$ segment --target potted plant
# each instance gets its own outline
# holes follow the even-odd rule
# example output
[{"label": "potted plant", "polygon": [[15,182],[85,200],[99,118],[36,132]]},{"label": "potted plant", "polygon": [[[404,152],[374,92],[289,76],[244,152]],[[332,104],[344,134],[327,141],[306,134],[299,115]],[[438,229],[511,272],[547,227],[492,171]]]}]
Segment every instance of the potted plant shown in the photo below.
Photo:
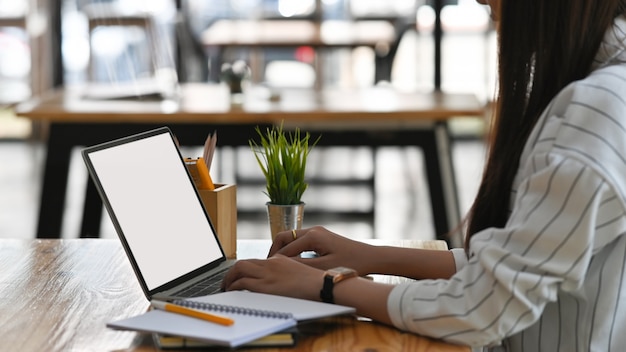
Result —
[{"label": "potted plant", "polygon": [[266,187],[264,193],[270,198],[266,204],[270,223],[272,238],[279,232],[292,229],[297,229],[301,227],[304,208],[305,203],[301,199],[303,194],[309,185],[305,180],[306,163],[308,155],[319,140],[319,137],[310,145],[311,136],[309,132],[302,134],[298,127],[292,132],[285,132],[282,124],[278,127],[274,126],[263,131],[257,126],[256,131],[260,138],[260,142],[250,139],[249,144],[262,171],[266,181]]},{"label": "potted plant", "polygon": [[224,63],[221,68],[220,78],[228,87],[230,94],[232,103],[241,103],[242,95],[248,80],[251,74],[250,69],[244,60],[238,60],[233,63]]}]

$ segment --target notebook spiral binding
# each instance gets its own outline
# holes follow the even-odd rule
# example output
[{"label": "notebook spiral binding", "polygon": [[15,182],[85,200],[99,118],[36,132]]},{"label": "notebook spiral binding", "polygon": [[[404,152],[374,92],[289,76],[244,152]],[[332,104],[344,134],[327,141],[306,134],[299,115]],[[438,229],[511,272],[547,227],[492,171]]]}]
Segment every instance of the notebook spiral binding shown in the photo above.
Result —
[{"label": "notebook spiral binding", "polygon": [[205,302],[201,302],[177,299],[179,300],[173,300],[172,303],[189,308],[194,309],[217,312],[239,314],[282,319],[294,319],[293,314],[281,312],[257,309],[239,307],[235,306],[217,304]]}]

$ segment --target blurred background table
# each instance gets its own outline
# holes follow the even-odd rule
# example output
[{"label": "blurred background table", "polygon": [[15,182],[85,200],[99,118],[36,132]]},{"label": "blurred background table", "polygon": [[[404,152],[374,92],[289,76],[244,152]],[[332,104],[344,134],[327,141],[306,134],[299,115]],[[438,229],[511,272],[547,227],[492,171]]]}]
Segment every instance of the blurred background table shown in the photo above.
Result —
[{"label": "blurred background table", "polygon": [[[250,63],[255,82],[259,82],[263,79],[260,75],[264,72],[262,52],[266,49],[277,48],[288,48],[309,47],[313,49],[315,56],[313,60],[313,65],[316,76],[315,84],[318,88],[322,86],[324,69],[321,63],[320,55],[331,50],[345,48],[368,47],[384,53],[385,60],[376,62],[376,77],[381,77],[381,71],[391,66],[401,35],[391,21],[380,20],[350,21],[328,20],[324,21],[302,20],[231,20],[223,19],[215,22],[202,33],[201,42],[208,52],[217,50],[217,62],[224,62],[223,54],[226,49],[241,48],[251,49],[254,53],[250,57]],[[390,76],[385,78],[390,81]]]},{"label": "blurred background table", "polygon": [[[275,101],[268,98],[268,92],[260,87],[246,93],[242,105],[233,105],[225,86],[213,84],[187,84],[180,87],[180,96],[176,99],[154,99],[147,95],[136,99],[112,99],[112,95],[134,90],[110,85],[105,91],[95,86],[72,90],[60,89],[18,105],[15,113],[33,120],[48,123],[47,154],[44,169],[37,233],[37,237],[44,238],[61,232],[71,150],[75,147],[91,145],[165,125],[170,127],[183,145],[203,145],[209,131],[219,130],[219,146],[247,146],[250,138],[256,138],[255,128],[283,124],[287,129],[298,127],[315,135],[322,134],[319,146],[417,146],[423,149],[436,235],[442,237],[459,224],[460,217],[451,157],[447,120],[453,117],[481,117],[484,108],[473,94],[401,92],[385,87],[361,89],[288,89],[279,91],[280,99]],[[99,233],[102,209],[95,187],[89,181],[80,235],[84,237],[97,237]],[[462,244],[458,238],[451,241],[453,245]],[[130,87],[137,91],[146,92],[139,87]]]}]

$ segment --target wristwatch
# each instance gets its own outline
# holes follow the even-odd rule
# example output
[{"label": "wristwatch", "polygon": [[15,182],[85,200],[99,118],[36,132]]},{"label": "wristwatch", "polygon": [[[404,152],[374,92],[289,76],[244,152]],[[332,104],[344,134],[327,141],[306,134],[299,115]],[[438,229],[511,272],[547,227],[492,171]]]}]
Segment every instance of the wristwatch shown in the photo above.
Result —
[{"label": "wristwatch", "polygon": [[333,289],[335,284],[346,279],[359,276],[355,270],[349,268],[343,267],[336,267],[325,272],[323,287],[320,293],[320,297],[323,302],[328,303],[334,303]]}]

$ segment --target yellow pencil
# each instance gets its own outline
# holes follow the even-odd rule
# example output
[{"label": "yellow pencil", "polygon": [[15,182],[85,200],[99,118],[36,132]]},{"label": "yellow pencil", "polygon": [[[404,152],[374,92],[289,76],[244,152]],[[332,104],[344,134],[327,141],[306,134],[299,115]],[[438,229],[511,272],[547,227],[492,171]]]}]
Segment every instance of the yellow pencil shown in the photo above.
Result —
[{"label": "yellow pencil", "polygon": [[151,304],[153,308],[159,309],[204,320],[208,321],[222,325],[229,326],[234,324],[234,320],[230,318],[222,316],[200,311],[188,308],[178,305],[161,301],[153,300],[152,299]]},{"label": "yellow pencil", "polygon": [[215,186],[212,180],[208,169],[203,159],[203,158],[192,159],[190,158],[186,158],[185,161],[186,166],[197,188],[201,190],[214,190]]}]

